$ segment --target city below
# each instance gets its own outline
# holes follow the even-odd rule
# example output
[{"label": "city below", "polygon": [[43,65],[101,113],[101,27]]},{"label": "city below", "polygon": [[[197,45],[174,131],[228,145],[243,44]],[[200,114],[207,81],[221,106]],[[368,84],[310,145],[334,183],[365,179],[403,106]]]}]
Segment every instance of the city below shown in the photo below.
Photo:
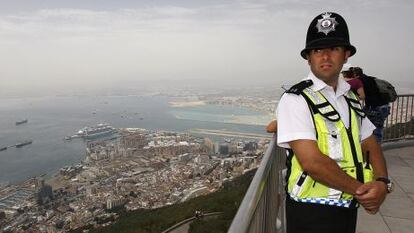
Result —
[{"label": "city below", "polygon": [[[139,128],[115,128],[107,124],[99,124],[95,126],[86,127],[71,135],[66,135],[63,140],[69,143],[73,140],[85,140],[86,154],[80,163],[64,167],[51,177],[44,175],[29,178],[22,182],[0,184],[0,229],[4,232],[64,232],[91,227],[98,228],[108,226],[116,222],[121,217],[115,210],[120,209],[131,211],[142,209],[154,209],[182,202],[198,196],[215,192],[221,189],[226,183],[243,174],[258,167],[269,142],[272,137],[263,133],[203,128],[193,128],[184,132],[168,130],[151,130]],[[171,108],[176,109],[207,105],[223,105],[252,110],[267,117],[258,120],[253,117],[244,119],[236,114],[231,116],[231,124],[244,124],[248,121],[253,125],[262,125],[271,119],[280,94],[279,92],[252,89],[242,97],[237,90],[226,93],[208,92],[196,95],[193,91],[186,92],[162,93],[166,96],[170,96],[175,100],[168,103]],[[120,117],[124,119],[130,117],[123,111]],[[30,124],[30,120],[24,119],[21,124],[26,125]],[[398,106],[393,105],[392,112],[398,111]],[[136,115],[141,122],[145,121],[141,115]],[[101,114],[94,111],[93,116]],[[24,147],[31,148],[30,143]],[[391,118],[389,124],[395,120]]]},{"label": "city below", "polygon": [[[225,130],[201,129],[197,128],[184,132],[152,130],[137,128],[114,128],[107,124],[99,124],[95,126],[85,127],[74,134],[64,136],[63,140],[70,144],[72,140],[85,140],[86,156],[80,163],[64,167],[51,177],[44,175],[32,177],[22,182],[0,184],[0,228],[4,232],[64,232],[92,226],[96,228],[107,226],[117,221],[119,215],[112,210],[122,208],[128,211],[140,209],[153,209],[185,201],[195,197],[217,191],[228,181],[258,167],[259,163],[271,136],[252,132],[237,132]],[[180,109],[193,106],[212,105],[218,106],[223,105],[249,110],[266,117],[257,121],[257,115],[244,120],[236,113],[230,116],[230,123],[239,124],[250,120],[253,125],[263,125],[271,119],[277,99],[274,91],[269,91],[265,96],[263,90],[250,89],[248,95],[239,95],[240,91],[211,92],[195,95],[195,91],[184,91],[163,92],[164,96],[171,96],[172,101],[167,104],[173,109]],[[23,126],[32,124],[29,118],[15,123]],[[124,111],[122,112],[121,119],[129,118]],[[138,115],[140,122],[145,122],[143,115]],[[101,113],[93,111],[93,117]]]},{"label": "city below", "polygon": [[[124,208],[128,211],[140,209],[153,209],[185,201],[194,197],[214,192],[220,189],[224,183],[257,167],[269,141],[266,137],[259,139],[258,135],[253,135],[240,133],[232,138],[227,138],[221,142],[213,142],[211,139],[193,136],[187,133],[152,131],[136,128],[126,128],[122,129],[113,129],[118,137],[107,140],[100,139],[86,142],[86,158],[79,164],[62,168],[59,172],[49,179],[44,176],[31,178],[19,184],[11,184],[0,186],[0,227],[5,232],[57,232],[74,230],[89,226],[97,228],[109,225],[115,222],[119,216],[111,210],[119,208]],[[257,139],[248,139],[244,137],[252,137]]]}]

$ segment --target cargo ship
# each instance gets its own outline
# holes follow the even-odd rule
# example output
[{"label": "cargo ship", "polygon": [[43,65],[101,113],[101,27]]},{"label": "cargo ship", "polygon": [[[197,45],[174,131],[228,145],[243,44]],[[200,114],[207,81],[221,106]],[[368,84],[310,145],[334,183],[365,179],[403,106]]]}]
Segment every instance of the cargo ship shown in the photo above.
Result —
[{"label": "cargo ship", "polygon": [[19,121],[15,122],[15,125],[19,125],[23,124],[28,123],[28,119],[26,119]]},{"label": "cargo ship", "polygon": [[20,148],[27,145],[31,144],[34,142],[31,140],[27,140],[20,143],[18,143],[14,146],[17,148]]}]

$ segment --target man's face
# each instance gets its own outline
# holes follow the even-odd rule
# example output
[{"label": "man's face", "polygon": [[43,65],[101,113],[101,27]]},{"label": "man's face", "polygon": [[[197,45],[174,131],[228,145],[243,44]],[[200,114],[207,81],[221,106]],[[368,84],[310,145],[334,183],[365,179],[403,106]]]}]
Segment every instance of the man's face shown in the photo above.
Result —
[{"label": "man's face", "polygon": [[347,61],[348,57],[350,56],[350,52],[343,47],[330,47],[332,48],[314,49],[310,50],[307,57],[311,70],[316,77],[328,84],[332,84],[336,82],[341,71],[342,67]]}]

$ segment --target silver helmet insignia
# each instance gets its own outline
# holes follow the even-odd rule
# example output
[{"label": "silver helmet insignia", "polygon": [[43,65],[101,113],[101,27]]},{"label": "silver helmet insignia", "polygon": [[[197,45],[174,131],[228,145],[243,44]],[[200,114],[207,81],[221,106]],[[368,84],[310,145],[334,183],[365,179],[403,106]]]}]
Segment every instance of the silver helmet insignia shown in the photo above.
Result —
[{"label": "silver helmet insignia", "polygon": [[335,26],[339,24],[338,23],[333,16],[331,19],[331,13],[327,12],[323,14],[321,15],[323,19],[319,19],[317,23],[316,27],[318,30],[318,32],[321,32],[325,34],[326,35],[328,35],[329,32],[334,31],[335,31]]}]

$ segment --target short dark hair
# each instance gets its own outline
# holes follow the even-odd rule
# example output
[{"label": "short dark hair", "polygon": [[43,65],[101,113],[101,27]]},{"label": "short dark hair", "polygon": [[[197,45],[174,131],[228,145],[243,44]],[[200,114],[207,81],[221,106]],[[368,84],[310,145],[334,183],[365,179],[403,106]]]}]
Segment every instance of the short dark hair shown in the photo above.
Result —
[{"label": "short dark hair", "polygon": [[346,71],[342,71],[343,76],[345,77],[349,77],[353,76],[353,72],[350,70],[344,70]]},{"label": "short dark hair", "polygon": [[363,75],[363,69],[359,67],[351,67],[350,70],[352,70],[353,74],[359,76]]}]

